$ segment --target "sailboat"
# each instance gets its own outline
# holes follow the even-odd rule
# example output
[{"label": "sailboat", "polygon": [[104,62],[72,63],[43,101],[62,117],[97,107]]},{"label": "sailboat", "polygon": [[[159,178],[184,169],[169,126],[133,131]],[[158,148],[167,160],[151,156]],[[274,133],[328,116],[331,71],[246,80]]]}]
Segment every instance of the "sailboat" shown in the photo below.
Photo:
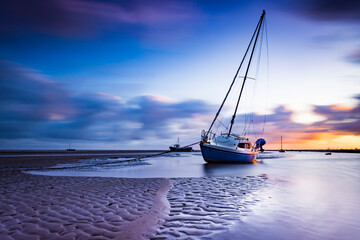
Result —
[{"label": "sailboat", "polygon": [[179,138],[177,138],[177,143],[170,146],[169,147],[170,151],[186,152],[190,152],[192,151],[192,147],[190,146],[180,147]]},{"label": "sailboat", "polygon": [[283,149],[282,144],[282,135],[281,137],[281,150],[280,148],[279,152],[287,152],[285,151],[287,150]]},{"label": "sailboat", "polygon": [[[265,11],[264,9],[254,32],[250,42],[240,64],[228,91],[223,101],[210,126],[208,131],[202,130],[200,145],[201,152],[204,160],[209,163],[252,163],[255,161],[260,149],[266,142],[264,141],[258,141],[253,144],[246,135],[243,135],[232,133],[232,129],[234,124],[236,115],[247,78],[251,78],[248,75],[250,66],[252,61],[255,48],[258,41],[259,34],[264,24]],[[248,62],[245,74],[234,112],[227,132],[218,135],[211,131],[214,124],[218,118],[221,111],[237,78],[239,78],[239,73],[243,66],[244,61],[247,56],[251,45],[252,47],[250,57],[247,58]]]}]

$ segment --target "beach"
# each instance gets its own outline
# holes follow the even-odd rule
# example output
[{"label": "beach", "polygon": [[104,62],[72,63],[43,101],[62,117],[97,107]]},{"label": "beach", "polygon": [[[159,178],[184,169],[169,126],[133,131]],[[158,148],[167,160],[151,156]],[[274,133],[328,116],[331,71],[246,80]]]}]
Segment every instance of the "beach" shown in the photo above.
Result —
[{"label": "beach", "polygon": [[268,151],[260,154],[256,164],[205,164],[200,152],[180,153],[170,153],[133,161],[141,156],[147,156],[159,152],[129,152],[123,151],[114,153],[94,152],[73,153],[55,152],[18,153],[9,158],[9,153],[0,156],[1,167],[0,176],[0,239],[179,239],[197,239],[201,240],[232,239],[256,240],[261,239],[309,239],[313,240],[322,239],[360,239],[359,205],[360,197],[360,155],[353,153],[335,153],[327,156],[322,152],[299,152],[283,153]]},{"label": "beach", "polygon": [[[239,177],[209,177],[187,178],[137,178],[44,176],[24,173],[27,169],[42,169],[59,164],[71,164],[85,158],[91,159],[91,153],[85,157],[73,156],[50,156],[49,159],[32,155],[33,156],[1,157],[0,234],[0,239],[203,239],[226,231],[242,216],[248,215],[250,209],[260,201],[257,191],[268,184],[266,175]],[[133,158],[146,153],[130,153]],[[120,153],[123,155],[129,157],[129,153]]]}]

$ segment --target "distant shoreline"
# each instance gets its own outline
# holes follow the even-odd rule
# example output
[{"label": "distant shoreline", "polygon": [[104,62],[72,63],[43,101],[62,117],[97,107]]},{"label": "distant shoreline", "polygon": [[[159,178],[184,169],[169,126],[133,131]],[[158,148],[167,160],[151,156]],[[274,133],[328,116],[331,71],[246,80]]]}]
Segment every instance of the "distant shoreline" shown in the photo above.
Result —
[{"label": "distant shoreline", "polygon": [[[360,149],[328,149],[320,149],[316,150],[312,149],[286,149],[286,151],[299,152],[330,152],[347,153],[360,153]],[[279,151],[279,149],[275,150],[265,150],[268,151]]]},{"label": "distant shoreline", "polygon": [[135,153],[154,152],[158,152],[167,151],[165,150],[88,150],[78,149],[80,150],[75,149],[67,150],[68,149],[58,150],[29,150],[26,149],[22,150],[0,150],[0,154],[20,154],[18,153],[25,154],[33,154],[44,153],[55,154],[59,153],[64,154],[69,153],[67,154],[80,153],[93,153],[91,154],[98,153],[110,154],[113,153]]},{"label": "distant shoreline", "polygon": [[7,169],[30,168],[40,168],[54,166],[58,164],[67,164],[76,162],[82,159],[103,158],[116,158],[120,157],[129,158],[134,158],[155,153],[161,152],[164,150],[148,150],[144,151],[134,150],[77,150],[73,151],[61,150],[0,150],[0,169],[3,170]]},{"label": "distant shoreline", "polygon": [[[84,154],[110,155],[108,156],[119,154],[123,155],[124,154],[133,154],[154,153],[168,151],[168,149],[156,150],[79,150],[75,149],[68,151],[70,150],[63,150],[0,150],[0,159],[4,155],[29,155],[44,154],[48,154],[52,155],[53,154],[76,155]],[[352,153],[360,153],[360,149],[286,149],[286,151],[293,151],[297,152],[301,151],[308,152],[329,152]],[[279,149],[267,149],[264,151],[279,151]],[[194,150],[191,152],[200,152],[200,150]]]}]

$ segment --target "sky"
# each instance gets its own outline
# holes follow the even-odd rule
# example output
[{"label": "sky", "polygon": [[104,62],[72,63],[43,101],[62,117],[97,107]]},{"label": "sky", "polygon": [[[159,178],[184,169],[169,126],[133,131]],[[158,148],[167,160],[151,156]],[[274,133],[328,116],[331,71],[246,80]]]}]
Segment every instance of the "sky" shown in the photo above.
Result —
[{"label": "sky", "polygon": [[[268,77],[265,83],[258,83],[256,98],[261,100],[250,110],[257,119],[265,119],[265,124],[260,124],[256,136],[265,138],[267,142],[265,149],[276,149],[280,147],[280,136],[283,136],[285,149],[360,148],[360,2],[349,0],[296,0],[292,1],[278,0],[232,1],[158,0],[148,1],[46,0],[14,0],[0,2],[0,149],[66,149],[69,144],[75,149],[165,149],[179,138],[182,145],[200,141],[200,130],[208,128],[230,84],[261,14],[265,8],[268,43],[268,50],[262,50],[262,56],[268,56],[265,66]],[[237,119],[242,121],[247,113],[248,109],[240,109]]]}]

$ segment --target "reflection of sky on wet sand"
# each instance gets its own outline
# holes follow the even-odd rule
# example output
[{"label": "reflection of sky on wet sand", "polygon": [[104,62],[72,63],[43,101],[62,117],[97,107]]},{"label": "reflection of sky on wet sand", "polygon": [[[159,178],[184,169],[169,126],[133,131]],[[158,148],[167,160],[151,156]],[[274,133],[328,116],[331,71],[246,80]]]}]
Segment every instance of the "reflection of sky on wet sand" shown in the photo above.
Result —
[{"label": "reflection of sky on wet sand", "polygon": [[328,158],[321,153],[303,153],[294,155],[292,159],[282,159],[272,163],[274,171],[267,174],[272,184],[271,188],[263,189],[263,201],[252,209],[254,211],[245,220],[237,222],[227,233],[216,235],[213,239],[232,239],[236,238],[251,239],[357,239],[360,228],[358,218],[360,211],[358,204],[360,200],[360,189],[358,184],[360,179],[360,156],[355,154],[335,154]]},{"label": "reflection of sky on wet sand", "polygon": [[259,190],[262,200],[252,208],[252,213],[235,223],[229,231],[215,235],[213,239],[232,239],[236,238],[257,239],[356,239],[360,226],[358,219],[360,208],[358,204],[360,200],[360,155],[355,154],[335,153],[329,157],[321,153],[288,153],[284,155],[274,152],[262,156],[257,164],[244,165],[226,164],[208,164],[203,161],[200,153],[174,153],[165,156],[147,160],[148,165],[121,166],[103,169],[99,167],[84,171],[80,168],[66,171],[53,171],[44,173],[50,175],[120,177],[191,177],[252,176],[265,174],[269,180],[269,187]]}]

